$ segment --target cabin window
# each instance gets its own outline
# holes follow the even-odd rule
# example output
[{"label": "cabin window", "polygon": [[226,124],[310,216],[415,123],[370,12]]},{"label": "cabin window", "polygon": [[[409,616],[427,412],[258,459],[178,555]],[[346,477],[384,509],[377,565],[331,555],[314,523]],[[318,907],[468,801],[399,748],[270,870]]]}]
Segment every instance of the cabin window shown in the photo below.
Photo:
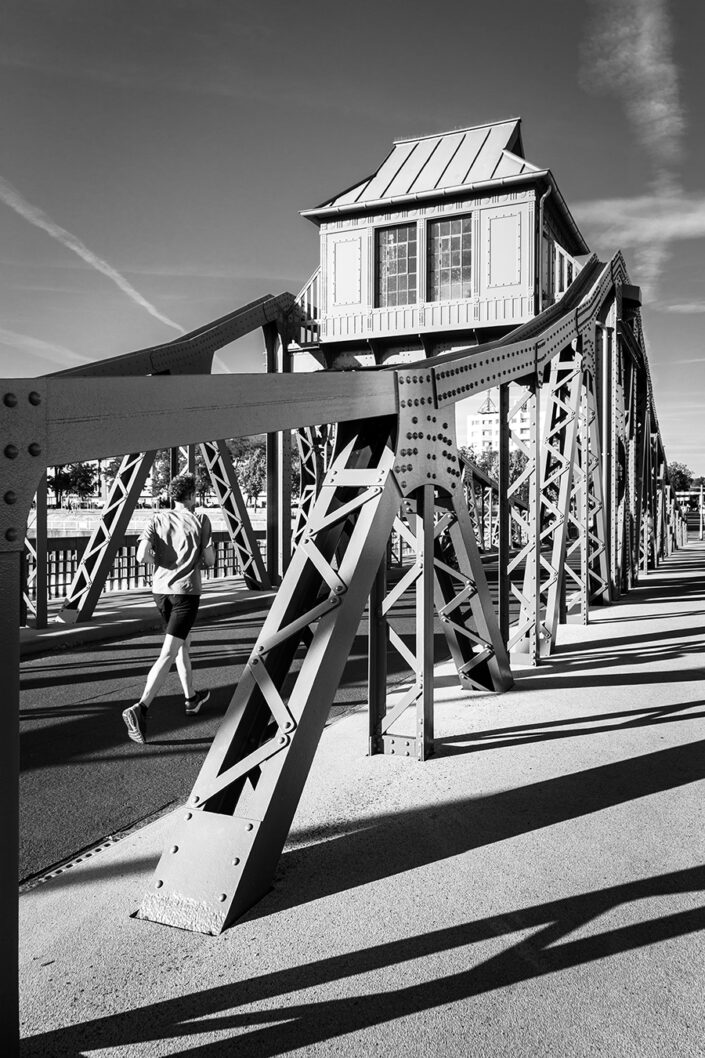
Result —
[{"label": "cabin window", "polygon": [[381,307],[415,304],[417,300],[417,226],[414,224],[385,229],[377,231],[377,305]]},{"label": "cabin window", "polygon": [[454,219],[428,222],[428,300],[435,301],[472,297],[472,217],[462,217]]}]

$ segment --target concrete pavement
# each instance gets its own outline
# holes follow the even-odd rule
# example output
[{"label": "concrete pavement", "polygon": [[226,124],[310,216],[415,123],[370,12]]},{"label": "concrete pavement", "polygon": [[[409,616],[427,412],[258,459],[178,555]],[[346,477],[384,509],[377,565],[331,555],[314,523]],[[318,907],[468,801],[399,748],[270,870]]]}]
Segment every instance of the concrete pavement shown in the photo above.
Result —
[{"label": "concrete pavement", "polygon": [[676,1058],[705,1055],[705,1003],[703,999],[705,851],[704,547],[695,541],[615,606],[597,612],[591,626],[565,625],[556,655],[539,669],[517,671],[517,688],[503,696],[459,693],[447,665],[436,670],[437,756],[423,765],[404,758],[365,757],[366,717],[359,709],[326,729],[271,894],[219,939],[195,935],[132,919],[174,820],[167,814],[22,895],[20,902],[23,1056],[297,1055],[416,1055]]},{"label": "concrete pavement", "polygon": [[[129,591],[105,593],[100,599],[90,623],[66,624],[56,619],[62,605],[61,599],[50,603],[48,627],[40,629],[25,627],[20,628],[20,650],[22,658],[62,650],[67,650],[91,643],[130,636],[161,629],[163,624],[154,604],[150,589],[133,589]],[[242,576],[204,581],[199,613],[199,623],[230,614],[249,612],[270,604],[275,593],[271,591],[253,591],[247,588]]]}]

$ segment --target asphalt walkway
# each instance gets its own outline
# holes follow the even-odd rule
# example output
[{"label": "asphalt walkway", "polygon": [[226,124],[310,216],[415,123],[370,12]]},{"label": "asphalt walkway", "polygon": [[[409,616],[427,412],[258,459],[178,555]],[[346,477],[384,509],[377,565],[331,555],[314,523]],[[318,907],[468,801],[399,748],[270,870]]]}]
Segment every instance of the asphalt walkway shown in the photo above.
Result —
[{"label": "asphalt walkway", "polygon": [[159,1056],[164,1055],[455,1055],[481,1058],[705,1056],[704,944],[705,832],[705,697],[703,693],[704,546],[694,541],[617,605],[597,612],[591,626],[564,625],[555,656],[537,669],[518,670],[516,689],[503,696],[459,693],[447,665],[436,669],[437,755],[425,764],[402,758],[365,756],[366,717],[360,705],[326,729],[272,891],[243,920],[216,939],[131,919],[149,882],[174,818],[167,812],[21,895],[21,984],[23,1055]]}]

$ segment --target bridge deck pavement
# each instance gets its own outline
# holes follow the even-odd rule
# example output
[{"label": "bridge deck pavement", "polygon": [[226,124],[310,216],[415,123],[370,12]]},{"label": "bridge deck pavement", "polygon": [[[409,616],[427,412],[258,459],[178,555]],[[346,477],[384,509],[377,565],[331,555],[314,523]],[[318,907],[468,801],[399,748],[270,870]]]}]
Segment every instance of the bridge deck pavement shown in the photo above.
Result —
[{"label": "bridge deck pavement", "polygon": [[396,757],[365,757],[365,713],[351,712],[325,731],[273,889],[241,922],[217,939],[195,935],[132,919],[174,819],[167,814],[21,897],[22,1055],[305,1055],[556,1056],[705,1056],[705,1003],[703,999],[705,724],[703,680],[704,546],[693,542],[615,606],[598,611],[591,626],[566,625],[555,656],[537,669],[518,670],[516,688],[502,697],[458,694],[446,665],[436,670],[437,755],[424,765]]},{"label": "bridge deck pavement", "polygon": [[[49,622],[46,628],[21,627],[20,632],[20,650],[22,658],[59,650],[69,650],[91,643],[153,631],[161,628],[161,620],[153,602],[151,591],[147,589],[133,589],[129,591],[105,593],[99,601],[90,622],[67,624],[57,619],[64,600],[51,600],[49,607]],[[235,612],[246,612],[267,605],[275,595],[272,591],[253,591],[247,588],[241,575],[204,582],[199,614],[199,623]]]}]

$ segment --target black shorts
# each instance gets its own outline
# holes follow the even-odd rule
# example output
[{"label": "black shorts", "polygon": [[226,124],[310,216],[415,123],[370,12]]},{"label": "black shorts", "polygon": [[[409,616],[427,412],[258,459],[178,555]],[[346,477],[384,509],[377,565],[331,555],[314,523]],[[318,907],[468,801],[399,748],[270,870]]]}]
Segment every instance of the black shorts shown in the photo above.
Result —
[{"label": "black shorts", "polygon": [[156,605],[163,619],[166,633],[178,639],[186,640],[194,624],[199,608],[200,596],[178,594],[174,595],[154,594],[153,597]]}]

